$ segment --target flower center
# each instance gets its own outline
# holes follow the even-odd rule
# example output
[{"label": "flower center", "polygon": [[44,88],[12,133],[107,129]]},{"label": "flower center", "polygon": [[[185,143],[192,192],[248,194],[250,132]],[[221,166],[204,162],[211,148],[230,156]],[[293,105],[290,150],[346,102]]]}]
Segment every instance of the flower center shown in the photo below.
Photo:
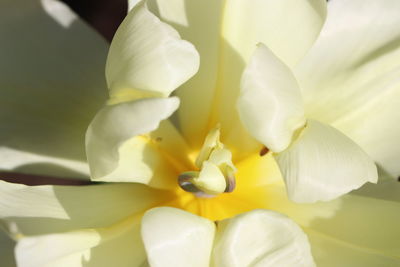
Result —
[{"label": "flower center", "polygon": [[236,169],[232,162],[232,154],[220,141],[220,127],[218,126],[210,131],[206,137],[203,145],[195,161],[195,166],[200,170],[196,171],[187,171],[180,174],[178,178],[178,183],[181,188],[186,191],[194,194],[198,197],[202,197],[209,198],[217,195],[221,193],[229,193],[233,191],[236,183],[234,175],[236,171]]}]

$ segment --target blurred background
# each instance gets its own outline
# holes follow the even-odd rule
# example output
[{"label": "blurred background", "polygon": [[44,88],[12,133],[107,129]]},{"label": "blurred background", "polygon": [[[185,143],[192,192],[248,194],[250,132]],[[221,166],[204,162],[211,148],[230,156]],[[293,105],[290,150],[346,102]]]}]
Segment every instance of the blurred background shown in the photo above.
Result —
[{"label": "blurred background", "polygon": [[110,42],[117,28],[125,16],[127,11],[127,0],[61,0],[70,6],[76,13],[93,27],[100,33]]}]

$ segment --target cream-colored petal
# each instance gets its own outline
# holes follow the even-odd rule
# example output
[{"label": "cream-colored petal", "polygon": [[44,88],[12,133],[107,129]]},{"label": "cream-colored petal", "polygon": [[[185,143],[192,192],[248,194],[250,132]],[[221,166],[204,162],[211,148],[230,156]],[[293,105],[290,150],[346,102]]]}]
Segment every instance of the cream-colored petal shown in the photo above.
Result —
[{"label": "cream-colored petal", "polygon": [[360,248],[349,243],[344,243],[332,237],[318,233],[305,230],[310,241],[314,258],[316,262],[317,266],[329,267],[346,266],[350,265],[353,266],[367,267],[386,266],[391,266],[395,267],[400,265],[400,258],[393,256],[382,254],[381,252],[367,249]]},{"label": "cream-colored petal", "polygon": [[111,98],[116,98],[116,102],[152,96],[161,97],[169,96],[170,93],[196,73],[199,67],[199,56],[193,45],[188,42],[181,39],[177,31],[167,24],[162,22],[152,13],[147,8],[146,1],[142,1],[135,6],[129,13],[116,32],[110,47],[106,67],[106,77],[110,92]]},{"label": "cream-colored petal", "polygon": [[262,210],[255,210],[236,216],[236,217],[218,222],[218,229],[214,246],[213,255],[213,261],[215,265],[223,267],[227,266],[231,267],[256,266],[315,266],[311,253],[308,239],[299,226],[287,217],[274,211]]},{"label": "cream-colored petal", "polygon": [[[205,137],[208,133],[215,125],[209,125],[210,115],[212,109],[218,73],[220,41],[221,41],[221,27],[222,21],[224,0],[203,0],[199,1],[175,0],[148,0],[149,9],[164,21],[178,30],[183,39],[187,40],[194,44],[200,55],[201,61],[200,68],[194,77],[184,84],[174,93],[183,100],[180,108],[177,113],[182,132],[190,144],[194,147],[200,149]],[[196,124],[192,119],[196,117]]]},{"label": "cream-colored petal", "polygon": [[15,0],[8,0],[0,2],[0,33],[2,41],[0,43],[0,89],[0,120],[1,124],[0,139],[0,170],[62,177],[85,178],[89,174],[84,149],[84,133],[91,119],[106,99],[106,83],[104,79],[104,67],[108,46],[105,40],[76,16],[65,4],[54,0],[33,1]]},{"label": "cream-colored petal", "polygon": [[326,201],[331,200],[360,187],[362,185],[367,182],[377,182],[377,170],[375,164],[365,152],[354,142],[339,131],[334,128],[314,120],[308,120],[307,125],[302,131],[296,141],[290,145],[287,149],[276,156],[277,162],[282,172],[287,187],[289,198],[297,202],[307,202]]},{"label": "cream-colored petal", "polygon": [[[173,25],[179,31],[183,38],[188,40],[195,45],[201,56],[201,64],[199,72],[187,83],[182,86],[177,92],[182,101],[182,105],[178,113],[181,127],[184,134],[192,145],[199,148],[208,132],[218,122],[222,122],[222,140],[230,149],[235,150],[234,157],[241,158],[260,148],[258,143],[247,134],[241,126],[235,108],[236,99],[239,93],[240,78],[245,65],[258,42],[265,42],[280,57],[285,59],[285,63],[294,63],[306,52],[317,36],[325,17],[325,1],[320,0],[314,1],[283,1],[210,0],[196,1],[174,0],[150,0],[149,5],[162,19]],[[196,124],[192,121],[196,116]]]},{"label": "cream-colored petal", "polygon": [[33,187],[17,184],[8,183],[0,181],[0,219],[5,222],[9,232],[16,236],[20,234],[27,235],[34,235],[73,230],[83,228],[102,227],[110,225],[132,214],[144,211],[163,201],[169,199],[168,193],[159,190],[155,190],[143,185],[135,184],[116,184],[81,186],[33,186]]},{"label": "cream-colored petal", "polygon": [[108,227],[95,229],[86,229],[47,235],[27,237],[20,240],[16,247],[16,257],[18,266],[25,267],[35,267],[39,266],[48,267],[69,267],[74,266],[81,267],[92,266],[101,267],[116,266],[120,267],[137,266],[141,266],[146,260],[146,255],[140,237],[140,216],[135,216]]},{"label": "cream-colored petal", "polygon": [[316,262],[324,266],[338,266],[351,263],[352,266],[397,266],[400,262],[400,231],[398,224],[400,217],[400,202],[396,201],[390,201],[353,195],[345,195],[341,200],[341,205],[334,215],[328,218],[318,219],[312,222],[305,230],[309,236]]},{"label": "cream-colored petal", "polygon": [[173,182],[169,177],[176,177],[173,172],[173,169],[162,155],[152,143],[152,139],[146,134],[158,128],[160,121],[166,119],[178,108],[179,102],[179,98],[174,97],[170,98],[151,98],[138,100],[105,107],[96,115],[89,127],[86,136],[86,149],[92,177],[94,180],[115,182],[119,181],[128,182],[138,182],[148,184],[155,187],[167,187]]},{"label": "cream-colored petal", "polygon": [[147,253],[149,264],[153,267],[161,266],[166,267],[170,266],[177,267],[185,267],[189,266],[198,267],[208,267],[210,263],[210,258],[215,230],[215,224],[211,221],[179,209],[162,207],[153,209],[147,212],[142,219],[142,227],[141,231],[144,244]]},{"label": "cream-colored petal", "polygon": [[350,137],[358,144],[393,177],[397,177],[400,173],[399,157],[400,147],[398,140],[400,133],[398,107],[400,103],[400,17],[398,11],[400,7],[400,2],[396,0],[355,0],[351,1],[341,0],[336,0],[328,3],[328,18],[319,38],[309,54],[296,69],[303,92],[307,116],[329,123]]},{"label": "cream-colored petal", "polygon": [[6,234],[0,227],[0,252],[1,266],[8,267],[16,267],[15,259],[14,254],[15,241],[13,240],[8,236]]},{"label": "cream-colored petal", "polygon": [[[399,199],[384,200],[371,190],[368,197],[351,194],[347,194],[332,201],[307,204],[298,204],[289,200],[284,189],[276,186],[268,186],[266,192],[268,199],[268,208],[275,210],[288,216],[302,226],[309,238],[314,258],[318,266],[398,266],[400,250],[398,222],[400,218],[400,206]],[[384,194],[379,188],[377,193]]]},{"label": "cream-colored petal", "polygon": [[326,1],[320,0],[292,1],[288,0],[278,1],[272,1],[258,0],[249,2],[245,0],[228,0],[225,4],[224,23],[222,29],[222,34],[229,46],[241,56],[242,60],[247,61],[258,42],[264,42],[280,58],[291,67],[298,62],[310,48],[318,36],[326,17]]},{"label": "cream-colored petal", "polygon": [[221,123],[221,128],[226,130],[222,140],[228,147],[238,147],[238,151],[252,152],[260,148],[248,137],[246,132],[240,124],[235,106],[239,93],[240,77],[254,50],[259,42],[266,44],[276,56],[291,68],[306,52],[311,46],[317,37],[325,18],[325,1],[320,0],[314,1],[270,1],[258,0],[254,1],[238,0],[230,0],[226,2],[222,32],[223,39],[221,53],[222,62],[220,65],[219,84],[217,84],[214,115],[214,120]]},{"label": "cream-colored petal", "polygon": [[241,121],[251,135],[271,150],[275,152],[280,152],[288,147],[291,142],[294,132],[305,124],[304,110],[302,100],[300,89],[295,78],[290,69],[273,54],[264,44],[260,43],[254,53],[242,76],[241,88],[241,92],[238,99],[237,106]]}]

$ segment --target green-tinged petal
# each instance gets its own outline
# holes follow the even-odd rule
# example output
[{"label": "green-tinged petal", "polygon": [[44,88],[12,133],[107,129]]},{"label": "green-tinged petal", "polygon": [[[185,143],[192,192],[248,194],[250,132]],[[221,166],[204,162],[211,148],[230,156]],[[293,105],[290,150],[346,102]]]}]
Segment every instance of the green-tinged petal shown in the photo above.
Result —
[{"label": "green-tinged petal", "polygon": [[328,3],[328,17],[319,39],[308,55],[297,68],[297,72],[300,84],[303,89],[307,116],[329,123],[350,137],[366,151],[383,169],[394,177],[398,177],[400,173],[400,166],[399,162],[400,148],[399,138],[400,134],[400,114],[398,110],[400,103],[400,17],[398,11],[400,7],[400,2],[396,0],[355,0],[351,1],[341,0],[335,0]]},{"label": "green-tinged petal", "polygon": [[255,46],[258,42],[264,42],[280,58],[287,64],[292,66],[298,62],[310,48],[318,36],[326,17],[326,1],[320,0],[314,0],[298,1],[294,2],[290,0],[274,1],[257,0],[253,1],[239,0],[228,0],[225,2],[224,23],[222,29],[222,34],[228,45],[240,55],[243,60],[247,61],[254,50]]},{"label": "green-tinged petal", "polygon": [[178,32],[169,25],[160,21],[156,16],[147,9],[146,1],[143,1],[135,6],[129,13],[118,29],[112,41],[107,60],[106,69],[106,77],[111,97],[117,102],[152,96],[160,97],[167,96],[174,90],[196,73],[199,67],[199,56],[193,45],[188,42],[181,39]]},{"label": "green-tinged petal", "polygon": [[[234,157],[241,158],[256,150],[260,149],[258,142],[251,138],[241,126],[235,107],[236,100],[239,93],[240,78],[244,69],[245,65],[258,42],[265,42],[279,57],[284,58],[286,63],[295,63],[309,48],[317,36],[325,17],[325,1],[299,1],[295,2],[284,0],[280,1],[212,0],[150,0],[149,5],[163,20],[171,24],[179,31],[183,38],[193,43],[199,51],[201,58],[201,64],[199,72],[187,83],[182,86],[177,92],[182,101],[182,105],[178,112],[180,125],[183,133],[192,145],[199,148],[208,132],[218,122],[222,122],[222,140],[234,153]],[[193,116],[197,118],[194,124]],[[293,43],[299,44],[293,47]]]},{"label": "green-tinged petal", "polygon": [[87,177],[89,173],[84,150],[84,134],[90,120],[106,99],[106,84],[104,78],[104,65],[108,47],[105,40],[83,22],[63,3],[53,0],[40,1],[8,0],[0,2],[0,34],[2,38],[0,45],[0,89],[0,153],[1,159],[0,170],[63,177]]},{"label": "green-tinged petal", "polygon": [[259,44],[242,76],[241,91],[238,101],[237,106],[241,121],[251,135],[271,150],[275,152],[280,152],[288,147],[291,142],[293,134],[298,128],[304,126],[305,122],[304,111],[300,89],[290,69],[283,63],[263,44]]},{"label": "green-tinged petal", "polygon": [[153,267],[161,266],[166,267],[170,266],[177,267],[184,267],[188,266],[199,267],[208,267],[210,263],[210,257],[213,244],[215,229],[215,224],[211,221],[184,211],[179,209],[169,208],[156,208],[149,211],[145,214],[142,220],[142,227],[141,231],[144,244],[147,253],[149,264]]},{"label": "green-tinged petal", "polygon": [[235,217],[218,222],[218,228],[213,253],[213,259],[215,266],[228,267],[257,266],[315,266],[311,253],[309,243],[307,237],[296,223],[287,217],[276,212],[264,210],[255,210]]},{"label": "green-tinged petal", "polygon": [[269,186],[267,192],[269,197],[268,204],[269,208],[287,215],[303,227],[309,237],[314,258],[318,266],[397,266],[400,260],[400,231],[398,224],[400,217],[400,204],[398,199],[389,201],[376,197],[372,189],[369,193],[372,197],[359,196],[352,193],[328,202],[320,202],[309,204],[298,204],[288,200],[287,195],[283,188]]},{"label": "green-tinged petal", "polygon": [[109,227],[93,229],[85,229],[68,232],[22,238],[18,243],[16,247],[16,258],[19,267],[68,267],[72,266],[83,267],[101,267],[116,266],[120,267],[141,266],[146,262],[146,256],[140,236],[140,216],[134,216]]},{"label": "green-tinged petal", "polygon": [[332,127],[313,120],[308,120],[306,126],[302,131],[296,141],[290,145],[287,149],[276,156],[277,162],[282,172],[287,187],[289,198],[297,202],[307,203],[305,202],[327,201],[333,199],[360,187],[367,182],[377,182],[377,170],[375,164],[365,152],[354,142],[339,131]]},{"label": "green-tinged petal", "polygon": [[10,233],[16,236],[23,235],[34,235],[66,231],[83,228],[102,227],[110,225],[132,214],[144,211],[168,199],[169,195],[163,191],[151,189],[143,185],[133,184],[116,184],[81,186],[37,186],[31,187],[19,184],[0,182],[0,219],[6,223],[5,225]]},{"label": "green-tinged petal", "polygon": [[146,134],[158,128],[160,121],[166,119],[178,108],[179,102],[179,98],[173,97],[171,98],[150,98],[108,106],[104,107],[96,116],[91,123],[86,134],[86,147],[88,159],[91,171],[92,179],[100,181],[122,182],[138,182],[150,185],[156,187],[168,187],[175,181],[177,176],[167,159],[157,148],[152,138]]},{"label": "green-tinged petal", "polygon": [[328,218],[315,220],[309,227],[304,229],[309,236],[316,262],[322,266],[341,266],[345,265],[358,266],[398,266],[400,263],[400,231],[398,224],[400,217],[400,203],[391,201],[351,195],[343,196],[341,206],[334,215]]},{"label": "green-tinged petal", "polygon": [[228,0],[226,2],[222,32],[223,39],[222,43],[219,82],[216,87],[215,108],[214,112],[215,120],[219,122],[226,133],[221,140],[229,147],[239,147],[238,151],[252,152],[256,149],[260,149],[247,135],[239,120],[238,113],[235,109],[239,91],[240,78],[256,47],[256,43],[263,42],[280,59],[291,68],[306,52],[311,46],[319,33],[325,18],[326,8],[326,2],[321,0],[297,1],[273,1],[257,0],[253,1],[241,0]]},{"label": "green-tinged petal", "polygon": [[14,257],[14,253],[15,241],[13,240],[8,236],[6,234],[0,227],[0,258],[1,260],[0,265],[3,267],[16,267],[15,259]]},{"label": "green-tinged petal", "polygon": [[306,232],[310,241],[314,258],[318,266],[329,267],[346,266],[373,267],[382,266],[395,267],[400,265],[400,258],[393,256],[382,254],[378,251],[371,250],[360,248],[351,244],[340,241],[333,237],[324,235],[317,232],[313,232],[307,229]]}]

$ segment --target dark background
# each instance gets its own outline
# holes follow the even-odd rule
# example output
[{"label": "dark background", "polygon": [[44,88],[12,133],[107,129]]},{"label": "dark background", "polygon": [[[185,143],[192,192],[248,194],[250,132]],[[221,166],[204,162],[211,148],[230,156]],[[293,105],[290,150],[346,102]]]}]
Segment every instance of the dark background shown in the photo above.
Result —
[{"label": "dark background", "polygon": [[127,0],[61,0],[70,6],[76,13],[93,27],[104,36],[110,42],[117,28],[123,19],[126,15],[127,11]]}]

